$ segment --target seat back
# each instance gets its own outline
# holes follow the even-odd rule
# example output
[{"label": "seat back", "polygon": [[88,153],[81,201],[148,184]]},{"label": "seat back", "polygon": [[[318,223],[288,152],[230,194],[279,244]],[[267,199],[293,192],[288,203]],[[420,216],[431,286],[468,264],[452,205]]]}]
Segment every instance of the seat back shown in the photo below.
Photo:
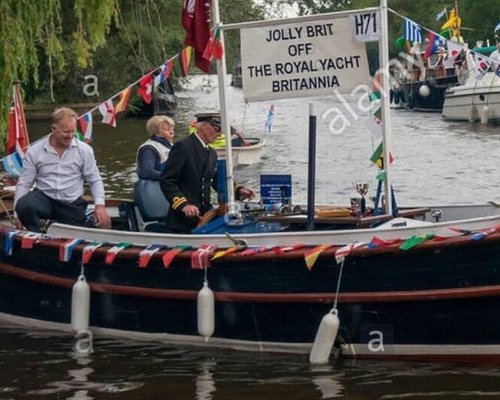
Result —
[{"label": "seat back", "polygon": [[139,211],[144,222],[157,221],[162,221],[166,218],[169,208],[169,204],[162,191],[158,181],[146,180],[138,180],[134,185],[134,201]]}]

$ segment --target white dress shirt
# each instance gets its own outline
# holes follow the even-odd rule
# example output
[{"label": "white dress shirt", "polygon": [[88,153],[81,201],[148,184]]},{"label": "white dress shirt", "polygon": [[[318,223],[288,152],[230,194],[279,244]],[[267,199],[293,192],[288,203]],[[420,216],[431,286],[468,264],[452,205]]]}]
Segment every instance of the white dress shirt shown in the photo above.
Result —
[{"label": "white dress shirt", "polygon": [[105,194],[103,182],[97,167],[93,150],[89,145],[74,138],[70,145],[60,157],[56,151],[50,144],[50,135],[30,146],[30,147],[23,161],[23,167],[16,188],[14,204],[22,197],[30,191],[34,183],[36,188],[53,199],[69,202],[73,202],[84,194],[84,180],[89,184],[95,205],[105,205]]}]

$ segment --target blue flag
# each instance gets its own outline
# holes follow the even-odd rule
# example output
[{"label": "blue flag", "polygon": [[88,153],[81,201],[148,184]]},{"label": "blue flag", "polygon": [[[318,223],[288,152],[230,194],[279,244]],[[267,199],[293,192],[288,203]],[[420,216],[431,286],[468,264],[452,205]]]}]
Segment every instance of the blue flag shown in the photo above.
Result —
[{"label": "blue flag", "polygon": [[271,105],[268,112],[266,120],[264,126],[264,131],[270,133],[272,132],[272,126],[274,118],[275,113],[274,109],[274,105]]},{"label": "blue flag", "polygon": [[404,18],[404,36],[405,40],[422,43],[422,38],[421,27],[417,24],[411,20],[407,18]]},{"label": "blue flag", "polygon": [[20,175],[22,167],[22,159],[20,155],[16,150],[14,152],[5,156],[2,160],[4,169],[8,176],[12,178],[18,178]]}]

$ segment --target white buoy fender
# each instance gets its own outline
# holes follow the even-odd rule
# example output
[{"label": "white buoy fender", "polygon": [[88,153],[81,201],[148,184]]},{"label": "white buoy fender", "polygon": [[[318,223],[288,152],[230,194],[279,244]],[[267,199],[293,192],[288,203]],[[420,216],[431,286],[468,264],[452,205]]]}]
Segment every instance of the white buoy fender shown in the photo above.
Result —
[{"label": "white buoy fender", "polygon": [[488,124],[490,112],[490,110],[488,106],[484,106],[481,111],[481,124]]},{"label": "white buoy fender", "polygon": [[472,104],[469,110],[469,122],[475,122],[477,119],[477,111],[475,106],[473,105]]},{"label": "white buoy fender", "polygon": [[337,335],[340,324],[336,309],[333,309],[323,317],[319,326],[309,358],[311,364],[327,364]]},{"label": "white buoy fender", "polygon": [[198,292],[197,301],[197,317],[198,331],[199,335],[204,337],[206,341],[207,339],[213,335],[214,331],[214,310],[215,304],[213,291],[208,287],[208,282],[204,280],[203,288]]},{"label": "white buoy fender", "polygon": [[430,89],[427,85],[423,84],[425,85],[420,86],[419,91],[420,96],[424,97],[428,97],[430,94]]},{"label": "white buoy fender", "polygon": [[74,332],[84,331],[88,330],[89,326],[90,291],[89,285],[86,281],[85,277],[82,273],[78,278],[72,289],[71,318],[71,325]]}]

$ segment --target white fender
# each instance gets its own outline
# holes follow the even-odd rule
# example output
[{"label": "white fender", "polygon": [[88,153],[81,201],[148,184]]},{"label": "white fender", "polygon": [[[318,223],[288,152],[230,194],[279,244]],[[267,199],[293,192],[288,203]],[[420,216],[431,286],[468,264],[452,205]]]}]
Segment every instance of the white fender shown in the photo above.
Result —
[{"label": "white fender", "polygon": [[215,304],[213,291],[208,287],[208,283],[205,279],[202,289],[198,292],[197,301],[197,319],[198,331],[199,335],[204,337],[207,342],[208,338],[212,336],[214,332],[214,312]]},{"label": "white fender", "polygon": [[90,289],[84,275],[82,273],[78,278],[72,289],[71,318],[71,325],[74,332],[87,331],[89,327],[89,319],[90,297]]},{"label": "white fender", "polygon": [[482,108],[481,113],[481,124],[488,124],[489,119],[490,115],[490,110],[488,106],[486,105]]},{"label": "white fender", "polygon": [[323,317],[319,326],[310,355],[309,360],[311,364],[327,364],[335,341],[340,324],[336,309],[333,309]]},{"label": "white fender", "polygon": [[420,96],[424,97],[428,97],[430,94],[430,90],[429,86],[425,85],[420,86],[419,91]]},{"label": "white fender", "polygon": [[477,119],[477,110],[475,106],[473,105],[472,104],[469,110],[469,116],[468,114],[469,119],[469,122],[475,122]]}]

